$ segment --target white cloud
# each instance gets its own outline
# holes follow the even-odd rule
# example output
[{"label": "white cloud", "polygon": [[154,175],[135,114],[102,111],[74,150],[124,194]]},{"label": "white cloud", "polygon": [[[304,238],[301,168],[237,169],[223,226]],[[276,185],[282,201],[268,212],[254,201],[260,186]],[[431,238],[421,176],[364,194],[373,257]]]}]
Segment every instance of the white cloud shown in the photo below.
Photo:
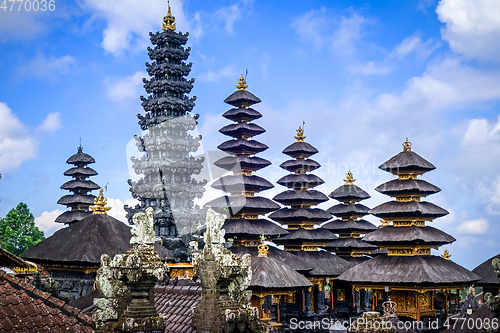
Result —
[{"label": "white cloud", "polygon": [[46,237],[50,236],[56,231],[66,226],[64,225],[66,224],[54,222],[57,217],[65,211],[57,209],[56,210],[43,212],[39,217],[35,218],[35,224],[40,230],[44,231]]},{"label": "white cloud", "polygon": [[392,71],[392,67],[388,65],[377,65],[372,61],[371,61],[364,65],[352,65],[347,68],[348,71],[354,74],[373,75],[380,75],[389,73]]},{"label": "white cloud", "polygon": [[483,218],[479,218],[479,219],[470,220],[462,222],[457,228],[458,233],[473,234],[484,234],[488,231],[489,227],[489,223],[487,219]]},{"label": "white cloud", "polygon": [[142,79],[148,77],[147,73],[142,71],[138,71],[130,76],[128,76],[121,78],[106,78],[104,82],[108,98],[114,101],[118,102],[122,102],[131,100],[136,99],[143,84]]},{"label": "white cloud", "polygon": [[45,132],[53,132],[60,128],[61,124],[61,117],[60,113],[55,112],[57,113],[52,113],[48,114],[48,115],[44,121],[37,129],[38,129]]},{"label": "white cloud", "polygon": [[440,21],[446,23],[446,27],[442,29],[442,38],[449,42],[451,48],[456,52],[472,58],[482,60],[498,62],[500,49],[500,1],[494,0],[477,0],[473,1],[461,0],[441,0],[436,8],[436,12]]},{"label": "white cloud", "polygon": [[107,206],[112,208],[106,213],[109,215],[120,221],[121,221],[127,224],[126,213],[127,212],[123,209],[124,205],[130,205],[128,206],[133,207],[138,204],[139,204],[139,201],[135,199],[126,199],[125,202],[124,202],[119,199],[117,199],[107,198]]},{"label": "white cloud", "polygon": [[198,79],[204,81],[215,82],[221,79],[222,78],[229,77],[233,78],[237,77],[238,74],[235,69],[233,65],[229,65],[231,66],[226,66],[215,72],[211,70],[207,71],[209,72],[201,73],[198,77]]},{"label": "white cloud", "polygon": [[49,81],[53,81],[61,75],[70,74],[71,70],[75,63],[75,58],[69,55],[58,57],[52,56],[46,57],[42,54],[38,53],[36,57],[26,64],[22,65],[17,68],[17,78],[20,79],[27,77],[28,78],[33,78],[31,77],[48,79]]},{"label": "white cloud", "polygon": [[393,50],[391,55],[396,57],[401,58],[405,57],[412,53],[416,53],[420,59],[425,59],[429,57],[434,50],[440,46],[440,43],[430,39],[424,42],[418,35],[413,35],[408,37],[407,37],[398,45]]},{"label": "white cloud", "polygon": [[215,17],[220,20],[224,22],[224,27],[226,31],[227,32],[231,34],[235,33],[234,32],[233,30],[234,24],[237,20],[241,19],[241,11],[238,4],[235,4],[230,6],[222,8],[215,13]]}]

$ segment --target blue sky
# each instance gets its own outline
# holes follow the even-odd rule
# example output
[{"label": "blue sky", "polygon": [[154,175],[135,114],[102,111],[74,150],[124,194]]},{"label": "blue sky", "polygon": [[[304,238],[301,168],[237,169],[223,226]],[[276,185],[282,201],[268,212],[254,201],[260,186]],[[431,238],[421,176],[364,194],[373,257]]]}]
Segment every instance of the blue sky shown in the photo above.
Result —
[{"label": "blue sky", "polygon": [[[287,158],[280,151],[293,141],[296,128],[305,120],[307,140],[321,151],[314,158],[324,166],[316,173],[327,182],[318,189],[328,194],[341,183],[348,168],[352,169],[358,184],[373,196],[364,203],[372,208],[388,199],[372,189],[393,176],[377,169],[378,165],[399,152],[406,137],[413,143],[413,150],[436,165],[437,169],[422,177],[441,188],[442,192],[427,199],[451,211],[447,217],[436,220],[433,225],[453,235],[458,240],[448,247],[454,260],[470,269],[499,252],[497,243],[500,211],[500,57],[500,2],[492,0],[466,2],[461,0],[367,1],[189,1],[171,0],[171,6],[179,31],[190,31],[192,76],[196,80],[192,95],[198,96],[194,113],[200,114],[198,131],[203,135],[203,153],[214,151],[225,138],[216,130],[229,122],[220,115],[230,107],[222,102],[233,91],[240,74],[248,70],[248,89],[263,100],[256,107],[264,116],[256,122],[268,130],[257,139],[271,147],[260,156],[273,161],[272,166],[257,173],[274,183],[285,173],[277,166]],[[27,11],[17,3],[11,11],[8,0],[6,10],[0,9],[0,171],[0,217],[21,201],[26,202],[36,217],[39,226],[50,234],[55,230],[53,219],[66,208],[55,202],[66,193],[58,188],[67,180],[62,174],[68,167],[64,161],[76,151],[81,136],[83,149],[96,158],[97,184],[108,185],[107,193],[115,216],[123,219],[122,205],[131,201],[127,181],[131,176],[127,161],[135,152],[134,147],[126,148],[135,134],[140,134],[136,116],[141,110],[139,96],[145,94],[142,85],[147,57],[148,31],[158,31],[167,9],[165,1],[102,0],[56,1],[54,11]],[[278,186],[261,194],[271,197],[284,189]],[[205,200],[222,194],[208,190]],[[336,203],[332,200],[321,207],[327,208]]]}]

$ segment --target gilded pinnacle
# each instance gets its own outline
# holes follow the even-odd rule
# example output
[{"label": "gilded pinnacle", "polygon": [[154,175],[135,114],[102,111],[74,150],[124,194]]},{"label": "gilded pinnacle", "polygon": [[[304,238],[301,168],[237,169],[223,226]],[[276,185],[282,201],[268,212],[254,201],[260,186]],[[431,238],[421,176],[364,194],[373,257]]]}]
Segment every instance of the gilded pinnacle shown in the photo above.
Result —
[{"label": "gilded pinnacle", "polygon": [[241,74],[241,77],[240,77],[238,85],[236,85],[236,88],[239,90],[244,90],[249,86],[246,83],[246,81],[243,76],[243,74]]},{"label": "gilded pinnacle", "polygon": [[306,136],[304,136],[304,128],[300,126],[299,127],[296,131],[297,133],[297,135],[293,137],[298,141],[296,142],[304,142],[304,138],[305,140]]},{"label": "gilded pinnacle", "polygon": [[349,170],[347,174],[346,179],[342,179],[346,182],[345,185],[353,185],[353,184],[356,179],[353,178],[353,175],[351,171]]},{"label": "gilded pinnacle", "polygon": [[265,245],[264,242],[265,238],[263,234],[261,237],[260,245],[259,243],[258,248],[258,257],[267,257],[268,251],[269,250],[269,246]]},{"label": "gilded pinnacle", "polygon": [[447,260],[450,260],[451,255],[447,249],[446,247],[443,254],[441,254],[441,258],[442,257]]},{"label": "gilded pinnacle", "polygon": [[111,209],[111,207],[106,207],[107,201],[108,200],[104,198],[103,194],[103,190],[101,187],[98,197],[94,199],[94,206],[90,206],[90,209],[93,210],[93,214],[102,214],[107,215],[107,213],[105,213]]},{"label": "gilded pinnacle", "polygon": [[176,29],[175,17],[171,14],[171,9],[169,4],[168,7],[168,12],[166,16],[164,17],[162,25],[162,30],[166,31],[167,30],[172,30],[172,31]]},{"label": "gilded pinnacle", "polygon": [[406,152],[411,151],[411,147],[412,145],[408,140],[408,138],[406,138],[406,141],[402,144],[403,146],[403,151]]}]

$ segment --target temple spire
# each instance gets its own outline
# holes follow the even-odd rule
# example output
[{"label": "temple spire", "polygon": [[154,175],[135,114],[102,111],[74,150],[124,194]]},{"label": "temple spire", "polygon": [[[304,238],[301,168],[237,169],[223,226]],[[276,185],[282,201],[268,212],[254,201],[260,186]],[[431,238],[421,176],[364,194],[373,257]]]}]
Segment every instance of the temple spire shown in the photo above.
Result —
[{"label": "temple spire", "polygon": [[175,18],[172,14],[171,12],[171,8],[168,0],[168,12],[166,16],[164,17],[162,25],[162,30],[166,31],[167,30],[172,30],[172,31],[176,30],[176,25]]},{"label": "temple spire", "polygon": [[406,152],[411,151],[411,147],[412,145],[408,140],[408,138],[406,138],[406,141],[402,144],[403,148],[403,151]]},{"label": "temple spire", "polygon": [[305,122],[303,122],[302,128],[300,125],[299,128],[296,130],[297,134],[297,135],[293,137],[298,141],[296,142],[304,142],[304,140],[306,137],[304,134],[304,128]]},{"label": "temple spire", "polygon": [[244,77],[243,78],[243,74],[241,74],[241,77],[240,77],[238,85],[236,85],[236,88],[239,90],[247,90],[245,89],[249,86],[246,83],[246,81]]},{"label": "temple spire", "polygon": [[93,210],[93,214],[100,214],[107,215],[107,211],[108,211],[112,208],[110,207],[106,207],[107,201],[107,200],[103,195],[103,190],[101,187],[98,197],[94,199],[94,206],[90,206],[90,209]]},{"label": "temple spire", "polygon": [[354,183],[356,179],[353,178],[353,175],[350,169],[347,174],[346,179],[342,179],[346,182],[345,185],[353,185],[353,183]]}]

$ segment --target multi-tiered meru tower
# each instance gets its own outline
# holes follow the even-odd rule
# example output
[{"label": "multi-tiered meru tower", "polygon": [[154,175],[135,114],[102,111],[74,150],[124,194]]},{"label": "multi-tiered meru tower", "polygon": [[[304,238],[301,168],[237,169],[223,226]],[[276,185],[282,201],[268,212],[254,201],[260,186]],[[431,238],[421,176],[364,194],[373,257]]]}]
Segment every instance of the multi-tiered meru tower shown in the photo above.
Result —
[{"label": "multi-tiered meru tower", "polygon": [[341,202],[341,203],[331,207],[328,212],[340,219],[326,223],[321,227],[339,235],[339,239],[334,240],[326,245],[325,248],[346,260],[356,263],[362,262],[371,259],[367,255],[378,247],[361,240],[361,236],[377,229],[373,224],[361,218],[368,214],[369,208],[359,203],[361,201],[370,198],[369,194],[355,184],[352,172],[349,170],[344,184],[333,191],[330,195],[330,197]]},{"label": "multi-tiered meru tower", "polygon": [[173,253],[175,262],[189,262],[189,252],[186,246],[191,237],[183,235],[190,235],[205,222],[204,210],[194,204],[193,200],[202,196],[206,182],[198,182],[192,178],[193,174],[199,174],[202,168],[203,158],[195,158],[191,154],[197,151],[202,136],[194,137],[187,132],[196,129],[198,115],[193,116],[189,113],[194,107],[195,97],[187,97],[193,87],[194,78],[187,81],[186,77],[190,72],[192,63],[187,64],[190,48],[185,49],[188,33],[175,32],[176,25],[169,6],[167,15],[163,21],[162,32],[150,33],[150,39],[154,49],[148,48],[148,54],[153,63],[145,63],[150,79],[143,79],[144,87],[149,96],[141,98],[145,115],[138,115],[140,128],[149,132],[142,137],[136,136],[138,150],[145,155],[139,158],[132,158],[134,171],[143,177],[137,182],[129,181],[133,197],[139,200],[140,204],[133,208],[125,206],[130,224],[133,215],[151,206],[154,210],[155,232],[162,240],[163,245]]},{"label": "multi-tiered meru tower", "polygon": [[382,227],[366,235],[364,240],[389,251],[386,255],[381,255],[359,264],[341,275],[339,279],[353,284],[356,289],[373,289],[374,307],[381,309],[381,304],[389,295],[396,304],[398,316],[408,317],[418,320],[426,316],[436,316],[436,311],[434,299],[437,292],[452,289],[459,289],[476,282],[480,278],[466,269],[441,256],[431,255],[431,249],[456,241],[453,237],[438,229],[426,225],[426,223],[448,214],[446,210],[421,199],[429,195],[439,192],[439,188],[417,177],[436,168],[432,164],[411,150],[411,145],[407,140],[403,144],[403,151],[382,164],[379,168],[398,176],[398,179],[386,182],[375,189],[396,199],[382,204],[370,210],[370,213],[382,219]]},{"label": "multi-tiered meru tower", "polygon": [[277,195],[273,199],[288,207],[281,208],[269,215],[271,219],[287,227],[289,234],[274,241],[276,243],[284,246],[285,251],[293,253],[303,261],[308,263],[314,268],[304,274],[315,286],[306,295],[306,305],[304,310],[319,313],[326,309],[324,302],[324,289],[327,280],[332,281],[339,275],[352,266],[352,264],[331,253],[317,249],[323,247],[329,242],[338,238],[334,234],[325,229],[314,227],[332,218],[330,214],[322,209],[315,206],[328,200],[327,196],[314,188],[324,183],[322,179],[311,172],[320,168],[320,164],[308,157],[318,153],[317,149],[305,141],[303,128],[299,127],[295,137],[296,141],[284,149],[283,153],[293,158],[282,163],[280,167],[291,173],[276,181],[289,189]]},{"label": "multi-tiered meru tower", "polygon": [[230,196],[223,196],[205,204],[218,212],[228,215],[223,227],[225,231],[226,238],[232,240],[234,245],[257,247],[260,243],[261,236],[271,239],[287,234],[287,231],[268,220],[258,217],[279,209],[279,205],[267,198],[255,196],[255,194],[274,187],[270,182],[252,173],[270,165],[270,162],[255,155],[268,149],[266,145],[257,141],[252,138],[266,131],[251,121],[261,118],[261,114],[250,106],[262,101],[257,97],[246,90],[247,86],[246,82],[242,75],[239,82],[236,86],[238,90],[226,98],[224,102],[234,107],[223,114],[224,118],[235,122],[220,129],[220,133],[234,138],[220,144],[218,148],[229,155],[218,160],[213,164],[225,170],[231,171],[233,175],[227,175],[218,179],[212,184],[213,188],[230,193]]},{"label": "multi-tiered meru tower", "polygon": [[57,203],[67,206],[70,210],[63,213],[56,218],[54,222],[69,224],[79,221],[88,216],[92,213],[89,208],[94,202],[95,196],[88,193],[101,187],[87,178],[97,175],[97,172],[86,165],[96,163],[93,157],[84,153],[81,146],[79,146],[76,154],[72,155],[66,162],[75,166],[64,172],[65,177],[66,175],[75,178],[61,185],[61,189],[68,190],[73,194],[62,196]]}]

